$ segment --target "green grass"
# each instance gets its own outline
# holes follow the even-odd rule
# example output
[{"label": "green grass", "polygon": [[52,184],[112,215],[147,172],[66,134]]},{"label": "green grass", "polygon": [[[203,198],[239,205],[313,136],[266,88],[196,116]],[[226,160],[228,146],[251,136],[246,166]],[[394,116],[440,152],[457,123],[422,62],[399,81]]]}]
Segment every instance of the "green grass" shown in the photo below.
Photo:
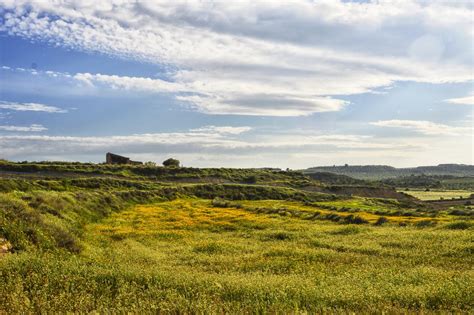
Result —
[{"label": "green grass", "polygon": [[174,168],[157,166],[141,165],[119,165],[65,162],[22,162],[18,163],[0,160],[0,172],[12,172],[32,177],[44,175],[59,178],[76,178],[80,176],[86,176],[103,177],[107,176],[122,179],[131,179],[142,180],[147,179],[171,182],[240,183],[252,183],[280,185],[296,187],[301,187],[317,184],[300,172],[294,171],[274,171],[262,169],[211,168],[200,168],[184,167]]},{"label": "green grass", "polygon": [[456,199],[469,197],[472,194],[474,194],[474,191],[460,190],[440,190],[430,189],[429,191],[423,190],[419,190],[411,189],[409,190],[399,190],[402,192],[412,196],[421,200],[431,200],[450,199],[454,198]]},{"label": "green grass", "polygon": [[19,173],[0,173],[0,245],[13,249],[8,254],[0,253],[0,313],[65,313],[69,312],[140,313],[292,313],[353,312],[359,313],[452,312],[468,312],[474,308],[473,236],[474,226],[471,208],[463,206],[453,209],[432,208],[427,205],[406,200],[353,197],[310,192],[317,186],[299,173],[224,169],[171,169],[136,166],[117,166],[69,163],[22,163],[0,162],[0,170]]},{"label": "green grass", "polygon": [[[401,227],[392,222],[382,226],[342,224],[324,220],[309,220],[302,216],[291,215],[291,211],[319,211],[313,207],[294,201],[239,201],[235,208],[232,202],[221,208],[209,200],[188,197],[145,205],[137,205],[83,225],[80,238],[81,252],[76,254],[63,250],[27,250],[4,256],[0,261],[0,274],[3,284],[0,288],[0,310],[7,312],[175,312],[208,313],[353,311],[357,312],[452,311],[467,311],[472,309],[474,299],[472,225],[455,223],[469,221],[452,221],[422,228],[412,225]],[[285,209],[288,214],[259,212],[254,209]]]}]

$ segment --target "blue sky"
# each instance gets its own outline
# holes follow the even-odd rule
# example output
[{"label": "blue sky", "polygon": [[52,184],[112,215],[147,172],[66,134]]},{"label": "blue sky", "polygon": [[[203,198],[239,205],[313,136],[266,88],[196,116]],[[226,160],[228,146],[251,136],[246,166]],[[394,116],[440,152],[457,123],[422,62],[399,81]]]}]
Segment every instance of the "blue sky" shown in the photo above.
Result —
[{"label": "blue sky", "polygon": [[262,167],[267,166],[298,168],[338,164],[388,164],[396,166],[432,165],[442,163],[473,163],[473,7],[470,1],[370,1],[214,2],[197,2],[71,1],[63,3],[0,0],[0,158],[15,160],[71,160],[102,162],[108,150],[140,160],[161,161],[172,155],[188,166]]}]

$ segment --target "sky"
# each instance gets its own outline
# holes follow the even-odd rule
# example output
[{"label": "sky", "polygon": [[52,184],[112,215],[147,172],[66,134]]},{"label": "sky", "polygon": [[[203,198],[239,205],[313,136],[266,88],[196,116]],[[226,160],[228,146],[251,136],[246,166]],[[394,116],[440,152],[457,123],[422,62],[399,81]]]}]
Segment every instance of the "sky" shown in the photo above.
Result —
[{"label": "sky", "polygon": [[88,0],[50,1],[0,0],[0,158],[18,161],[60,160],[90,162],[103,162],[108,151],[131,157],[135,160],[160,162],[169,157],[177,158],[187,167],[274,167],[298,169],[314,166],[384,164],[402,167],[448,163],[473,164],[474,52],[474,3],[468,0],[312,1],[160,1]]}]

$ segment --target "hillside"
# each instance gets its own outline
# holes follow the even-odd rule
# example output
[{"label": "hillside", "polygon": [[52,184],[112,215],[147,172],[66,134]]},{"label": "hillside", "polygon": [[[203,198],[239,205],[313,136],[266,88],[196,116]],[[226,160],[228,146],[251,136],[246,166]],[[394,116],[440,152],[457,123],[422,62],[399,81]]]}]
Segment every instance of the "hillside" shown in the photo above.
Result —
[{"label": "hillside", "polygon": [[402,176],[421,175],[449,176],[464,177],[474,177],[474,165],[456,164],[441,164],[437,166],[422,166],[411,168],[399,168],[383,165],[357,165],[335,166],[331,166],[313,167],[303,170],[303,173],[308,174],[320,172],[326,172],[353,177],[354,179],[371,180],[377,180],[389,178],[393,178]]},{"label": "hillside", "polygon": [[367,185],[370,183],[367,181],[363,180],[350,177],[351,176],[344,175],[328,172],[321,172],[317,171],[319,172],[311,172],[305,173],[305,175],[315,180],[329,184],[334,185]]},{"label": "hillside", "polygon": [[301,173],[254,169],[222,169],[168,168],[151,166],[66,163],[17,163],[2,161],[0,168],[0,313],[257,313],[301,313],[346,312],[374,313],[383,310],[389,313],[424,312],[467,312],[473,308],[472,240],[474,209],[465,199],[436,203],[425,202],[399,193],[387,186],[329,174],[307,176]]}]

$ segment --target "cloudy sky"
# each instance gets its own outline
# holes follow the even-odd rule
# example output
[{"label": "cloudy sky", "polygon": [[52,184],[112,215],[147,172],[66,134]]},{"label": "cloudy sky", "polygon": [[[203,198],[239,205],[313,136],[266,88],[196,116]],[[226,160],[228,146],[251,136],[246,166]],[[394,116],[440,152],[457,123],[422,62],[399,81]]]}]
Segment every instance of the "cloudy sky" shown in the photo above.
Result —
[{"label": "cloudy sky", "polygon": [[440,163],[473,163],[474,53],[474,6],[471,0],[309,1],[167,1],[42,1],[0,0],[0,157],[12,160],[70,160],[102,162],[108,150],[140,160],[159,162],[168,157],[179,158],[186,166],[277,167],[303,168],[317,165],[350,164],[388,164],[396,166],[434,165]]}]

